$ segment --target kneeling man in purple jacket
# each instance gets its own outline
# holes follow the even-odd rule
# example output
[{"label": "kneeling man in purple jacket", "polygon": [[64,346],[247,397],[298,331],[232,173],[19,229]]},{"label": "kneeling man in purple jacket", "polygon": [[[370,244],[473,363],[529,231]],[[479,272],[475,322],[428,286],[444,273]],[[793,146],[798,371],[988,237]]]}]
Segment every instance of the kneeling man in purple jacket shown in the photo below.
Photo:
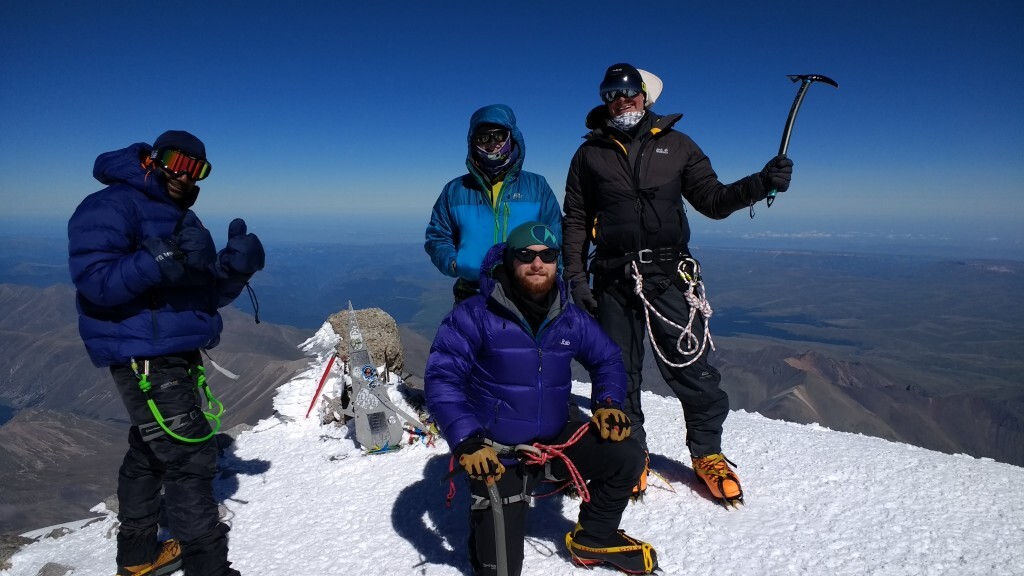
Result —
[{"label": "kneeling man in purple jacket", "polygon": [[[469,545],[470,559],[476,575],[521,574],[527,512],[533,490],[543,479],[576,480],[583,499],[576,528],[565,537],[572,562],[588,566],[605,563],[631,574],[648,574],[658,566],[654,548],[619,531],[620,520],[646,462],[642,446],[630,437],[630,422],[620,408],[625,396],[626,377],[619,347],[602,331],[595,319],[570,302],[557,271],[560,252],[555,234],[541,222],[526,222],[513,230],[506,241],[491,248],[480,267],[480,293],[457,305],[441,324],[432,346],[425,373],[426,402],[460,466],[468,473],[473,499]],[[591,374],[593,419],[588,423],[570,420],[571,362],[574,358]],[[502,525],[497,527],[487,486],[495,485],[500,495]]]}]

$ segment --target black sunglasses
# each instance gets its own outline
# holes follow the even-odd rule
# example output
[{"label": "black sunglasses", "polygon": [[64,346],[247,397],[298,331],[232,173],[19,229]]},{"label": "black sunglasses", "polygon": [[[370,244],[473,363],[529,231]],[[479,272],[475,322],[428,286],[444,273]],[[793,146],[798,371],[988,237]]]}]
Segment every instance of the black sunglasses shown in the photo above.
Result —
[{"label": "black sunglasses", "polygon": [[540,251],[536,251],[526,248],[515,250],[514,255],[515,259],[523,263],[532,263],[538,255],[543,263],[554,263],[558,258],[560,253],[559,249],[548,248]]},{"label": "black sunglasses", "polygon": [[501,128],[495,128],[476,133],[473,137],[473,141],[476,146],[485,146],[493,143],[496,144],[503,144],[509,137],[509,131]]},{"label": "black sunglasses", "polygon": [[618,90],[606,91],[601,94],[602,99],[607,103],[611,103],[621,96],[622,97],[628,99],[634,98],[642,92],[638,90],[628,89],[620,89]]}]

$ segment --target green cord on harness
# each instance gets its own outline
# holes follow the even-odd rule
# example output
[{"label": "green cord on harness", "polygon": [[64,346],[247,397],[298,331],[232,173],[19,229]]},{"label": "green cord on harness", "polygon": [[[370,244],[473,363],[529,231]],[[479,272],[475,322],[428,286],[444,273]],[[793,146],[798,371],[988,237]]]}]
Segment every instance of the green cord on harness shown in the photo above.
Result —
[{"label": "green cord on harness", "polygon": [[[208,407],[217,406],[216,414],[204,411],[204,416],[211,424],[212,429],[210,433],[200,438],[188,438],[177,434],[168,427],[160,411],[149,394],[152,384],[148,379],[148,360],[146,360],[146,368],[139,377],[139,387],[146,397],[147,404],[160,428],[171,437],[177,440],[188,443],[200,443],[208,440],[218,433],[221,427],[220,418],[224,412],[224,405],[214,397],[206,381],[205,370],[204,366],[197,366],[198,374],[196,385],[206,398]],[[137,365],[133,359],[132,367],[138,375]]]}]

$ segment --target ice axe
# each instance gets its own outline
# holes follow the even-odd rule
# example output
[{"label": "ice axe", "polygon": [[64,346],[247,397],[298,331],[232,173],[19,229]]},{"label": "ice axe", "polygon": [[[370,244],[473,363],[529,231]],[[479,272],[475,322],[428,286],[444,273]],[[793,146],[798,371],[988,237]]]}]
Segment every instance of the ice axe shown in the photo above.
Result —
[{"label": "ice axe", "polygon": [[495,481],[492,476],[487,476],[485,482],[487,487],[494,523],[494,534],[496,549],[496,570],[498,576],[508,576],[508,567],[507,548],[502,501]]},{"label": "ice axe", "polygon": [[[838,84],[833,80],[825,76],[816,74],[808,74],[804,75],[787,75],[792,82],[801,82],[787,119],[784,130],[779,150],[779,156],[785,157],[787,153],[790,138],[797,114],[807,91],[808,87],[814,82],[822,82],[832,86],[838,89]],[[777,189],[772,189],[767,196],[767,206],[771,206],[777,193]]]}]

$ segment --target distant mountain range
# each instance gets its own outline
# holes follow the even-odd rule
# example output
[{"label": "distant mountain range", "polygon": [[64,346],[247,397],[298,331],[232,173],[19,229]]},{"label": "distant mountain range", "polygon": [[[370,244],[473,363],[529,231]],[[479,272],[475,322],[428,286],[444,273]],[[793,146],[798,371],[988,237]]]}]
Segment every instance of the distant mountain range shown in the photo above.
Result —
[{"label": "distant mountain range", "polygon": [[[118,468],[125,449],[128,425],[123,405],[115,392],[108,370],[92,367],[78,334],[73,289],[65,284],[45,288],[0,284],[0,402],[14,408],[14,417],[0,427],[0,523],[0,533],[41,526],[83,516],[90,507],[113,493]],[[306,363],[296,346],[310,335],[304,330],[265,323],[255,324],[252,317],[232,308],[223,309],[225,326],[221,344],[210,353],[218,364],[241,377],[235,382],[209,368],[209,381],[216,396],[227,406],[222,423],[225,429],[244,422],[253,423],[272,413],[272,393]]]},{"label": "distant mountain range", "polygon": [[[710,322],[717,349],[713,356],[734,409],[754,410],[770,417],[877,436],[948,452],[960,452],[1024,466],[1024,303],[1024,262],[838,253],[697,248],[714,313]],[[39,527],[80,517],[86,509],[112,492],[126,432],[123,410],[106,371],[92,367],[77,334],[73,292],[67,281],[62,242],[0,239],[0,284],[0,316],[0,404],[14,415],[0,430],[0,532]],[[405,349],[407,381],[420,383],[433,331],[451,306],[451,280],[435,271],[419,245],[285,245],[268,247],[268,268],[254,282],[264,323],[255,324],[251,314],[225,309],[226,332],[212,359],[242,376],[237,383],[212,372],[211,385],[228,407],[226,426],[268,416],[272,391],[303,363],[296,347],[350,300],[356,308],[380,307],[398,320]],[[668,396],[648,351],[644,380],[648,389]],[[237,305],[252,310],[244,295]],[[648,426],[679,424],[650,422]]]}]

